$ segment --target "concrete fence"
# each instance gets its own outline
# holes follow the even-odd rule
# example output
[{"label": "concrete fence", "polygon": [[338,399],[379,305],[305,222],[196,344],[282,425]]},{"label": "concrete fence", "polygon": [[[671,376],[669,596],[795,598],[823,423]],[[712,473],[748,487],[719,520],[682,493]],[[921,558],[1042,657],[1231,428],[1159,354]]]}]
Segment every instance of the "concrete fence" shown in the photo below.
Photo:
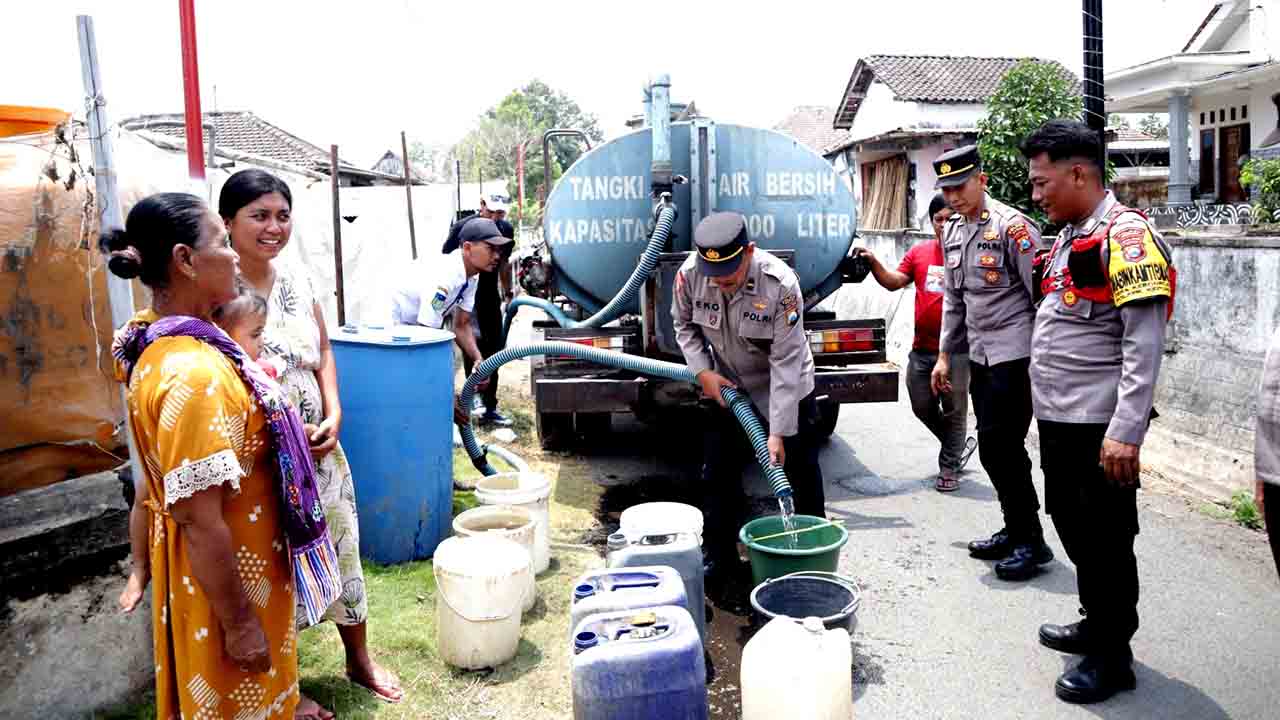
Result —
[{"label": "concrete fence", "polygon": [[[1224,500],[1234,491],[1252,488],[1254,423],[1261,365],[1273,331],[1280,325],[1280,227],[1215,226],[1169,230],[1164,232],[1174,249],[1178,278],[1178,291],[1156,398],[1156,407],[1161,416],[1154,422],[1143,452],[1143,465],[1206,499]],[[822,304],[842,318],[883,317],[888,324],[888,358],[904,368],[913,337],[914,290],[910,288],[890,294],[869,277],[864,283],[847,285]],[[911,246],[933,235],[901,229],[897,231],[861,231],[857,244],[867,246],[888,267],[895,267]]]}]

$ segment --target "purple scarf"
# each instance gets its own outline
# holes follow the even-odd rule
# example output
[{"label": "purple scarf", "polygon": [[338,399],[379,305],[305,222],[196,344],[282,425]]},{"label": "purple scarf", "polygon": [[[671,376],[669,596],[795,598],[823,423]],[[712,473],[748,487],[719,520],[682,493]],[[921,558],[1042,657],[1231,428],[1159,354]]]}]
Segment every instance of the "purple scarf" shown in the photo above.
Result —
[{"label": "purple scarf", "polygon": [[188,336],[201,341],[222,352],[233,364],[263,410],[272,436],[278,468],[278,499],[289,548],[295,587],[308,626],[317,623],[342,591],[336,553],[328,535],[323,508],[319,500],[310,448],[300,418],[284,396],[280,387],[222,330],[205,321],[190,316],[168,316],[149,324],[133,323],[120,330],[113,346],[113,355],[124,367],[126,385],[137,361],[148,346],[160,337]]}]

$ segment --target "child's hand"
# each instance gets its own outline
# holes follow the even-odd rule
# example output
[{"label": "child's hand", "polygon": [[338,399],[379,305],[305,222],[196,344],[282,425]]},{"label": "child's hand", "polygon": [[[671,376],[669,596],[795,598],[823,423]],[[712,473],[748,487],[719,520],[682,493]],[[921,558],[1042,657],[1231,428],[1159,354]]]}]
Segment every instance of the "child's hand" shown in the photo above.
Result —
[{"label": "child's hand", "polygon": [[135,567],[129,577],[127,583],[118,600],[121,613],[126,614],[131,613],[141,602],[145,588],[149,582],[149,572]]}]

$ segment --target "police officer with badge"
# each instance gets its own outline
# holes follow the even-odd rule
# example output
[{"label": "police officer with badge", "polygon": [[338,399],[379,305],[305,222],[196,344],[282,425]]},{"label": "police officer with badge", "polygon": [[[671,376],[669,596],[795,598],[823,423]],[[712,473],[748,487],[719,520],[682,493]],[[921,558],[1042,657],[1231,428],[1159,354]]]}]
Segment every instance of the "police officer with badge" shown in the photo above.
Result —
[{"label": "police officer with badge", "polygon": [[1020,150],[1028,159],[1033,199],[1043,207],[1051,221],[1066,225],[1042,263],[1041,300],[1035,320],[1031,369],[1045,483],[1046,506],[1069,558],[1076,564],[1082,621],[1064,625],[1043,624],[1038,632],[1042,645],[1085,658],[1058,678],[1055,689],[1059,698],[1074,703],[1098,702],[1135,685],[1130,641],[1139,624],[1137,609],[1139,586],[1133,542],[1138,531],[1136,492],[1139,485],[1140,448],[1154,413],[1152,404],[1176,285],[1171,250],[1145,216],[1124,206],[1104,186],[1099,134],[1078,121],[1050,121],[1026,138]]},{"label": "police officer with badge", "polygon": [[818,413],[814,396],[815,366],[803,324],[803,306],[798,275],[782,261],[750,241],[744,216],[733,212],[717,212],[708,216],[697,225],[693,237],[696,250],[677,272],[672,312],[676,334],[683,356],[700,383],[704,395],[718,403],[710,410],[704,438],[703,486],[708,514],[705,540],[711,577],[722,579],[742,569],[736,550],[737,534],[747,506],[741,475],[754,453],[743,429],[721,400],[721,387],[730,386],[746,391],[768,428],[768,448],[773,464],[782,465],[793,490],[796,513],[825,517],[823,480],[819,463]]},{"label": "police officer with badge", "polygon": [[930,381],[936,394],[951,392],[950,355],[969,345],[970,393],[977,419],[979,457],[997,492],[1005,526],[989,538],[968,543],[971,557],[996,561],[994,571],[1003,580],[1018,581],[1030,578],[1054,557],[1045,543],[1025,440],[1032,416],[1029,370],[1033,318],[1032,263],[1041,238],[1037,227],[1019,212],[986,194],[987,181],[976,146],[970,145],[945,153],[934,162],[938,186],[955,215],[948,219],[942,244],[945,257],[943,317],[939,356]]}]

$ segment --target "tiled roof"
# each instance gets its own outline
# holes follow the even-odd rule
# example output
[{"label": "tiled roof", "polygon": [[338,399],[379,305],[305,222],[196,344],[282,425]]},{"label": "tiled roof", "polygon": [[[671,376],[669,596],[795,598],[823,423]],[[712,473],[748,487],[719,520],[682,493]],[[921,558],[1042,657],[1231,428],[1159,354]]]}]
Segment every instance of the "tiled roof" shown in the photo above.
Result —
[{"label": "tiled roof", "polygon": [[788,135],[816,152],[821,154],[846,139],[848,131],[832,128],[835,112],[833,108],[818,106],[799,106],[785,119],[777,125],[773,129]]},{"label": "tiled roof", "polygon": [[[309,170],[328,172],[330,164],[329,151],[304,140],[246,111],[203,113],[204,121],[214,125],[216,145],[267,158]],[[185,137],[182,114],[141,115],[120,122],[126,129],[147,129],[157,133],[179,138]],[[339,160],[344,171],[361,169]]]},{"label": "tiled roof", "polygon": [[1056,61],[1032,58],[952,56],[874,55],[859,60],[842,97],[835,120],[836,127],[850,127],[872,81],[882,82],[892,91],[896,100],[935,103],[983,103],[992,96],[1004,75],[1022,60],[1030,60],[1055,66],[1070,78],[1078,92],[1080,83],[1073,73]]}]

